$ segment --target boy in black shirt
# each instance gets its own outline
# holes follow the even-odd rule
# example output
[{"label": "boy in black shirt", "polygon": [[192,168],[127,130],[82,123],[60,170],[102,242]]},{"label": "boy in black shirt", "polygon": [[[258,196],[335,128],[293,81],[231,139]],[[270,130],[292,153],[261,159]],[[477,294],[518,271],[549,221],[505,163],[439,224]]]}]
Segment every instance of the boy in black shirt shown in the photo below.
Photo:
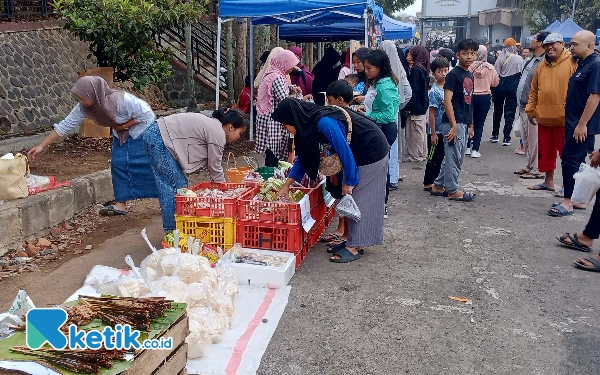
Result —
[{"label": "boy in black shirt", "polygon": [[469,66],[475,61],[479,45],[478,41],[471,39],[467,39],[458,42],[456,55],[459,63],[453,70],[448,73],[444,86],[444,103],[445,113],[442,119],[442,131],[444,135],[445,156],[440,173],[435,181],[431,194],[441,196],[448,196],[450,200],[468,202],[476,198],[474,193],[459,191],[459,178],[468,140],[474,133],[472,118],[472,98],[474,87],[474,78],[472,73],[468,71]]}]

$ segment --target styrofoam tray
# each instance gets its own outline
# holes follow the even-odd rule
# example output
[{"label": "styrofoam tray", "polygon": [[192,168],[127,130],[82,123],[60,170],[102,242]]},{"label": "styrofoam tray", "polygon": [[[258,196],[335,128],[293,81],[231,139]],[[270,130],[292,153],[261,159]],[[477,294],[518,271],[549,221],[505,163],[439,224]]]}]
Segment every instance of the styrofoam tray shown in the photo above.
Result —
[{"label": "styrofoam tray", "polygon": [[[231,263],[238,279],[238,284],[247,285],[277,289],[285,288],[293,276],[295,272],[296,257],[294,253],[255,249],[244,249],[262,255],[267,255],[285,257],[289,259],[284,267],[275,267],[238,263]],[[230,253],[229,251],[223,255],[223,259],[230,259]]]}]

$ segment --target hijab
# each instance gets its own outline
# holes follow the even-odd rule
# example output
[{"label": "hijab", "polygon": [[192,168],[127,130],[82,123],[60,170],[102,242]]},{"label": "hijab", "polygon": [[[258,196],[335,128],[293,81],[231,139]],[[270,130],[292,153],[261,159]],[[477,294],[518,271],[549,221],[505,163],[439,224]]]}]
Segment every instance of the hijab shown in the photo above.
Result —
[{"label": "hijab", "polygon": [[[343,112],[336,108],[331,106],[321,106],[309,102],[305,102],[295,98],[287,98],[281,101],[272,114],[272,119],[285,125],[292,125],[296,130],[296,134],[294,135],[295,149],[298,159],[304,168],[305,172],[311,179],[316,180],[319,169],[320,161],[320,147],[318,125],[319,120],[325,116],[339,120],[347,126],[346,118]],[[355,116],[360,116],[355,114],[351,111],[347,110],[353,121]]]},{"label": "hijab", "polygon": [[340,68],[339,66],[333,67],[339,64],[340,55],[333,47],[329,47],[325,52],[322,58],[314,67],[312,71],[314,78],[312,86],[312,91],[315,102],[322,105],[325,104],[325,98],[319,93],[325,92],[327,88],[333,81],[337,80],[339,74]]},{"label": "hijab", "polygon": [[523,69],[523,60],[521,56],[517,54],[517,46],[505,46],[502,51],[501,51],[495,64],[496,69],[500,77],[506,77],[521,73]]},{"label": "hijab", "polygon": [[281,53],[284,49],[280,47],[275,47],[269,54],[266,60],[255,79],[254,84],[255,89],[256,88],[260,88],[259,87],[264,77],[265,73],[270,66],[273,59]]},{"label": "hijab", "polygon": [[[71,90],[73,94],[89,101],[94,104],[90,107],[80,106],[81,113],[88,118],[94,121],[97,125],[112,128],[121,125],[116,121],[118,104],[123,102],[124,98],[124,91],[110,89],[107,82],[103,78],[95,76],[86,76],[79,79]],[[127,139],[130,131],[126,130],[118,133],[121,146]]]},{"label": "hijab", "polygon": [[425,70],[426,73],[429,74],[429,70],[430,62],[429,52],[421,45],[417,45],[412,47],[409,51],[414,62],[412,66],[417,66]]},{"label": "hijab", "polygon": [[[302,70],[298,71],[293,71],[290,73],[291,79],[291,84],[299,86],[302,90],[302,94],[305,95],[311,94],[312,90],[312,83],[314,80],[314,76],[304,64],[303,65],[301,61],[296,65]],[[303,55],[303,52],[301,48],[297,46],[292,46],[287,49],[292,52],[301,60]]]},{"label": "hijab", "polygon": [[477,60],[469,66],[469,70],[473,73],[476,78],[483,78],[487,70],[492,70],[496,68],[493,65],[487,62],[488,52],[487,48],[483,45],[479,45],[479,48],[477,52]]},{"label": "hijab", "polygon": [[257,113],[261,115],[265,115],[271,112],[272,108],[271,100],[273,95],[272,90],[273,83],[279,76],[285,78],[289,75],[286,73],[300,62],[294,53],[288,50],[284,50],[271,60],[270,65],[264,73],[264,77],[259,87],[257,105]]}]

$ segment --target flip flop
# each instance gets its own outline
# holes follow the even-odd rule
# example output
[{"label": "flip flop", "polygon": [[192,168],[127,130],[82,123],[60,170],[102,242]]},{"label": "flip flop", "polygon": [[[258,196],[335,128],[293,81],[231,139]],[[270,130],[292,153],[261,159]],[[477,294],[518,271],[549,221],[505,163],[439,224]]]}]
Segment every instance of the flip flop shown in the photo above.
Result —
[{"label": "flip flop", "polygon": [[432,187],[424,187],[423,190],[427,192],[431,192],[432,191]]},{"label": "flip flop", "polygon": [[364,252],[363,250],[359,250],[359,252],[355,255],[350,252],[346,247],[344,247],[337,252],[333,255],[338,255],[342,258],[338,259],[330,259],[331,262],[338,263],[349,263],[359,259]]},{"label": "flip flop", "polygon": [[577,268],[588,271],[593,272],[600,272],[600,261],[590,257],[590,258],[583,259],[595,265],[591,267],[583,263],[578,259],[576,259],[573,263],[573,265]]},{"label": "flip flop", "polygon": [[474,200],[476,196],[476,194],[468,192],[464,192],[462,197],[449,197],[448,199],[452,201],[466,202],[470,202]]},{"label": "flip flop", "polygon": [[540,191],[550,191],[554,192],[555,190],[556,189],[552,189],[542,184],[538,184],[533,186],[528,187],[529,190]]},{"label": "flip flop", "polygon": [[99,211],[99,215],[104,216],[112,216],[127,215],[127,211],[118,210],[116,209],[111,205],[109,206],[104,207]]},{"label": "flip flop", "polygon": [[341,237],[340,236],[332,232],[333,233],[326,234],[320,237],[320,242],[329,242],[337,240]]},{"label": "flip flop", "polygon": [[529,174],[524,174],[520,176],[521,179],[530,180],[539,179],[543,179],[546,177],[542,174],[531,174],[527,173]]},{"label": "flip flop", "polygon": [[434,196],[448,197],[448,192],[446,191],[440,192],[430,191],[430,194]]},{"label": "flip flop", "polygon": [[336,254],[337,252],[338,251],[346,247],[346,241],[343,241],[343,242],[336,244],[327,249],[328,254],[329,253]]},{"label": "flip flop", "polygon": [[[588,208],[584,207],[579,207],[575,206],[575,203],[573,206],[574,209],[579,210],[585,210]],[[560,203],[554,203],[553,202],[552,207],[556,207],[560,205],[562,202]]]},{"label": "flip flop", "polygon": [[524,175],[529,173],[530,172],[524,169],[521,169],[516,171],[515,170],[514,174],[519,175]]},{"label": "flip flop", "polygon": [[555,194],[555,197],[562,198],[564,198],[564,189],[560,189],[562,190],[559,190],[559,192]]},{"label": "flip flop", "polygon": [[563,217],[568,216],[573,214],[573,212],[569,212],[567,209],[562,206],[559,205],[552,208],[548,211],[548,215],[554,217]]},{"label": "flip flop", "polygon": [[[557,237],[557,239],[560,243],[566,247],[583,252],[591,252],[592,250],[590,247],[583,244],[579,241],[577,234],[572,235],[569,233],[567,233],[560,237]],[[571,242],[566,241],[567,237],[570,241]]]}]

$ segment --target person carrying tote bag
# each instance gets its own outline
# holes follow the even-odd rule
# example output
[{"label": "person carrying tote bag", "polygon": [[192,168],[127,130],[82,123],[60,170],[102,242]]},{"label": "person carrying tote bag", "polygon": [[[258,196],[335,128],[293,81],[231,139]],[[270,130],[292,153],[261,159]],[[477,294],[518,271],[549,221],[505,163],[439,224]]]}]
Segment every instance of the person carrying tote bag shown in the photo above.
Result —
[{"label": "person carrying tote bag", "polygon": [[0,200],[11,200],[20,198],[24,198],[28,196],[28,187],[25,179],[25,175],[27,172],[27,157],[21,154],[18,154],[12,158],[0,158]]}]

